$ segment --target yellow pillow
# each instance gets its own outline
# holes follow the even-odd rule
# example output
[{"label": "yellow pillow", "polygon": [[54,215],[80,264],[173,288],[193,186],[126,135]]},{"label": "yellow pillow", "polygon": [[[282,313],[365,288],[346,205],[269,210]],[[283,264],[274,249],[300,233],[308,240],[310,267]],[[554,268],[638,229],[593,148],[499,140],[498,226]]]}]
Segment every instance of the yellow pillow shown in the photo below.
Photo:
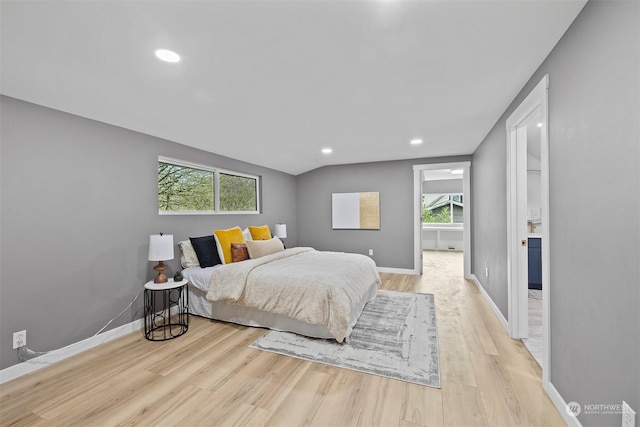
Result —
[{"label": "yellow pillow", "polygon": [[214,230],[213,233],[215,237],[217,247],[220,258],[224,265],[232,262],[231,245],[233,243],[246,243],[240,227],[235,227],[224,230]]},{"label": "yellow pillow", "polygon": [[263,225],[265,226],[249,226],[248,228],[251,234],[253,240],[268,240],[272,238],[272,236],[268,225]]}]

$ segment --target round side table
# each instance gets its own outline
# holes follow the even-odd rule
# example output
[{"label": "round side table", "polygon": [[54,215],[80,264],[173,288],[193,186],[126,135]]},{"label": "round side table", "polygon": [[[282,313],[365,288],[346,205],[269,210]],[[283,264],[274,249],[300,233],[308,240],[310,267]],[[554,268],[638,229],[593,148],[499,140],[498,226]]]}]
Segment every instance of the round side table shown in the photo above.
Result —
[{"label": "round side table", "polygon": [[153,341],[163,341],[179,337],[188,331],[189,321],[189,309],[187,285],[188,281],[184,280],[176,282],[171,277],[167,283],[155,283],[151,280],[144,285],[144,331],[146,339]]}]

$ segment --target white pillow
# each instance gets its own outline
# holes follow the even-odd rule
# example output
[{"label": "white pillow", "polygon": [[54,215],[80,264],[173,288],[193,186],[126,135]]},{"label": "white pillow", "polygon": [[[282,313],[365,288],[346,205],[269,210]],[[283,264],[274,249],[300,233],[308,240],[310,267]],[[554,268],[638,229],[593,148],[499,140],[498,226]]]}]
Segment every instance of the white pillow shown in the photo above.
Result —
[{"label": "white pillow", "polygon": [[181,264],[183,268],[198,267],[200,264],[193,246],[189,240],[184,241],[179,241],[178,245],[181,251]]},{"label": "white pillow", "polygon": [[246,242],[249,256],[252,260],[253,259],[257,258],[275,253],[284,251],[284,246],[281,240],[277,237],[273,237],[272,239],[268,240],[250,240]]},{"label": "white pillow", "polygon": [[242,231],[245,241],[253,240],[249,229],[247,228],[246,228]]}]

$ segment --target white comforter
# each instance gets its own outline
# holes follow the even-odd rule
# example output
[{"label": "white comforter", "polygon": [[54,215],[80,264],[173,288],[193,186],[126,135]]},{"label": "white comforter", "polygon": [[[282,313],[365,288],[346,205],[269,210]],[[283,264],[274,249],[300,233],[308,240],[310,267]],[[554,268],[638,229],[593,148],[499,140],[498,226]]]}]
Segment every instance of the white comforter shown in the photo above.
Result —
[{"label": "white comforter", "polygon": [[355,254],[317,251],[311,248],[294,248],[256,259],[224,265],[212,277],[206,298],[212,301],[221,301],[280,314],[308,323],[325,325],[339,343],[346,338],[349,327],[349,315],[353,307],[357,306],[373,283],[380,284],[380,278],[373,260],[363,255]]}]

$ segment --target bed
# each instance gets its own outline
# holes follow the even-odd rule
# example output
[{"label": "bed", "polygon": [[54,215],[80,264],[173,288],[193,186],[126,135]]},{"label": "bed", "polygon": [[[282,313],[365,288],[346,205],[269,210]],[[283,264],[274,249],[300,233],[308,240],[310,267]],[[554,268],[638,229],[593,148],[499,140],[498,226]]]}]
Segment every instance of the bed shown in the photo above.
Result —
[{"label": "bed", "polygon": [[185,268],[182,273],[188,282],[190,313],[199,316],[249,326],[292,332],[311,337],[333,339],[341,342],[347,339],[367,303],[376,297],[380,281],[375,263],[368,257],[357,254],[317,251],[312,248],[294,248],[255,259],[203,268],[199,267]]}]

